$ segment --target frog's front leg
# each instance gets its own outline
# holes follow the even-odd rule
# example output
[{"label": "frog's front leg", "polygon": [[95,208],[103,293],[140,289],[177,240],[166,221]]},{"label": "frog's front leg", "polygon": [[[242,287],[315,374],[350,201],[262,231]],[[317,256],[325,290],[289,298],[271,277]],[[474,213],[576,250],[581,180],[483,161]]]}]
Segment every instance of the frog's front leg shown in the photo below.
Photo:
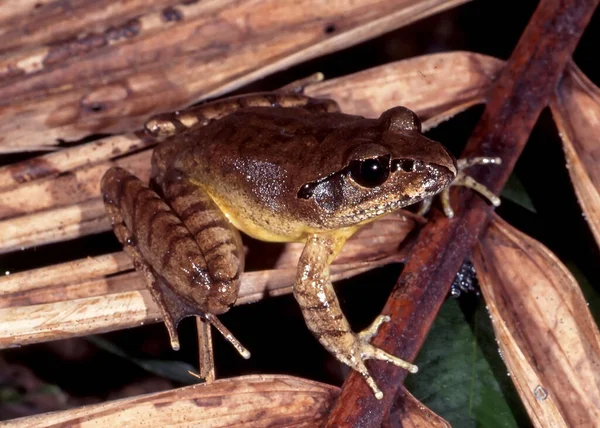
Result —
[{"label": "frog's front leg", "polygon": [[405,361],[391,355],[369,343],[370,339],[376,334],[377,330],[382,323],[390,319],[386,316],[379,316],[370,327],[360,333],[356,334],[352,331],[348,322],[342,312],[330,279],[330,273],[329,266],[352,231],[342,232],[328,234],[314,234],[309,237],[299,262],[298,273],[294,290],[294,295],[300,306],[307,326],[323,346],[329,351],[340,361],[357,371],[363,376],[376,397],[380,400],[383,396],[364,364],[364,360],[371,359],[378,359],[392,363],[413,373],[417,372],[417,367]]},{"label": "frog's front leg", "polygon": [[243,249],[239,234],[202,189],[192,184],[184,175],[175,170],[169,170],[164,177],[162,188],[167,203],[156,193],[134,176],[122,168],[114,167],[106,172],[101,183],[105,205],[117,237],[133,260],[135,268],[144,276],[147,285],[162,314],[174,349],[180,348],[176,328],[180,320],[186,316],[197,315],[217,328],[246,359],[249,353],[214,316],[224,312],[236,301],[240,275],[243,268]]},{"label": "frog's front leg", "polygon": [[[443,210],[447,218],[454,218],[454,212],[451,206],[449,192],[450,186],[460,186],[470,188],[489,200],[491,204],[497,207],[501,203],[500,198],[495,195],[491,190],[468,175],[464,171],[465,169],[475,165],[497,165],[501,163],[501,159],[496,157],[475,157],[471,158],[457,159],[457,168],[458,172],[452,183],[439,194]],[[417,214],[422,215],[426,214],[432,205],[433,197],[429,197],[421,201]]]}]

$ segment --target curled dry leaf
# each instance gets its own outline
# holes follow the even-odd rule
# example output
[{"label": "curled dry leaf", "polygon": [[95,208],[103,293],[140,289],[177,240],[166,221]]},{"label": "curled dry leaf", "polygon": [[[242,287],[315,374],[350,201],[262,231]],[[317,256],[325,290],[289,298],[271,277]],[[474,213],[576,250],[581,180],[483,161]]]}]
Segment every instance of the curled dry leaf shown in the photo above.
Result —
[{"label": "curled dry leaf", "polygon": [[502,355],[509,369],[511,377],[534,424],[539,427],[587,427],[596,426],[600,418],[600,334],[577,283],[566,267],[546,248],[538,242],[517,231],[495,215],[485,234],[475,249],[474,260],[483,294],[489,310]]},{"label": "curled dry leaf", "polygon": [[562,139],[569,173],[578,198],[597,243],[600,247],[600,144],[598,138],[600,134],[600,89],[591,82],[575,64],[571,63],[564,75],[550,104],[551,110]]},{"label": "curled dry leaf", "polygon": [[[121,252],[92,259],[80,260],[16,274],[0,278],[0,317],[3,321],[0,325],[0,348],[127,328],[160,320],[160,313],[138,273],[131,271],[131,263]],[[409,242],[399,248],[404,239],[415,226],[414,217],[394,214],[363,227],[347,244],[331,269],[333,281],[344,279],[387,264],[402,261]],[[296,276],[296,265],[302,249],[302,244],[287,244],[273,265],[277,268],[244,273],[236,304],[250,303],[267,297],[290,293]]]},{"label": "curled dry leaf", "polygon": [[[462,0],[335,1],[306,0],[300,1],[245,0],[214,2],[187,2],[166,8],[134,0],[129,7],[107,7],[107,2],[82,3],[68,14],[61,14],[59,5],[31,9],[28,15],[19,8],[11,20],[9,8],[2,8],[6,25],[4,38],[16,50],[20,33],[35,32],[28,40],[51,44],[6,52],[0,62],[0,100],[11,100],[0,104],[0,146],[2,151],[25,150],[32,146],[54,145],[58,139],[70,141],[101,132],[116,133],[138,128],[153,113],[178,109],[205,98],[219,95],[294,64],[355,44],[435,13],[466,2]],[[52,40],[46,25],[62,28],[58,33],[71,38]]]},{"label": "curled dry leaf", "polygon": [[94,405],[86,406],[71,410],[12,420],[4,423],[6,427],[21,428],[48,426],[69,426],[103,428],[111,428],[119,426],[129,426],[133,423],[149,427],[183,426],[222,427],[242,426],[263,427],[312,427],[319,426],[339,392],[337,387],[289,376],[275,375],[255,375],[219,380],[205,384],[201,384]]},{"label": "curled dry leaf", "polygon": [[[22,248],[70,239],[110,229],[99,199],[99,182],[104,171],[114,164],[126,167],[146,181],[150,172],[150,151],[145,151],[124,157],[116,161],[110,161],[111,157],[138,148],[131,140],[138,137],[108,137],[103,146],[86,145],[47,155],[0,169],[0,183],[13,183],[0,192],[0,218],[24,214],[0,222],[0,235],[5,237],[0,243],[0,254]],[[393,105],[409,104],[412,109],[428,118],[430,125],[483,100],[502,64],[499,60],[487,56],[463,52],[430,55],[394,63],[344,77],[312,85],[306,90],[310,96],[329,97],[340,101],[343,109],[349,113],[376,116]],[[36,180],[18,185],[19,180],[42,177],[44,173],[52,174],[63,173],[57,177]],[[412,82],[409,86],[399,86],[398,75]],[[76,166],[81,166],[68,174],[64,173]],[[355,94],[351,100],[347,93]]]}]

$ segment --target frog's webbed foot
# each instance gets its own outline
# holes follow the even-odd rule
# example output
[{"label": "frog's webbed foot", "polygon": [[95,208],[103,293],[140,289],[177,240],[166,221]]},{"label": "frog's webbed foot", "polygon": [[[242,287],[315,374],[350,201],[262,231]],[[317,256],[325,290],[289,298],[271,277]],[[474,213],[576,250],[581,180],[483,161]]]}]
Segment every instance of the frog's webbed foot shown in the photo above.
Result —
[{"label": "frog's webbed foot", "polygon": [[[359,354],[362,360],[375,359],[385,361],[407,370],[411,373],[417,373],[419,367],[392,355],[380,349],[375,347],[369,343],[373,336],[375,336],[382,323],[390,321],[390,317],[386,315],[379,315],[369,327],[356,335],[357,342],[355,346],[359,347]],[[362,362],[360,361],[355,368],[365,379],[377,399],[383,399],[383,394],[379,389],[375,382]]]},{"label": "frog's webbed foot", "polygon": [[[497,157],[472,157],[474,158],[458,159],[457,163],[458,172],[451,186],[461,186],[469,188],[475,191],[487,199],[493,205],[497,207],[501,203],[500,198],[485,186],[478,182],[468,175],[464,173],[464,169],[468,168],[475,165],[480,165],[501,164],[501,159]],[[440,193],[440,198],[443,210],[445,214],[448,218],[453,218],[454,212],[450,203],[449,186]],[[433,198],[429,197],[424,199],[421,203],[417,214],[422,215],[426,214],[429,210],[431,206]]]},{"label": "frog's webbed foot", "polygon": [[142,262],[141,266],[136,259],[135,266],[136,270],[142,273],[146,280],[146,284],[159,308],[169,335],[171,346],[173,350],[180,350],[180,344],[177,329],[179,322],[184,318],[191,316],[199,316],[203,322],[207,322],[214,326],[237,351],[242,357],[246,359],[250,358],[250,353],[233,335],[220,321],[215,315],[200,312],[197,307],[178,297],[162,278],[158,278],[147,264]]}]

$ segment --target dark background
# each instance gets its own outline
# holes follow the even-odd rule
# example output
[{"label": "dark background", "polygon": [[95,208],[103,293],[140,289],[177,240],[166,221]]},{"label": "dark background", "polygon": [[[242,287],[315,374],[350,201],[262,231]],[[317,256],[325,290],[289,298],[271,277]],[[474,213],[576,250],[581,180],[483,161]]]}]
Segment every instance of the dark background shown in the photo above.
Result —
[{"label": "dark background", "polygon": [[[193,319],[185,319],[179,329],[183,348],[178,352],[171,351],[164,324],[156,324],[99,336],[130,356],[125,358],[107,350],[97,341],[80,338],[28,346],[0,352],[0,419],[4,419],[170,388],[181,384],[152,374],[136,365],[130,358],[178,360],[197,366],[196,332]],[[267,78],[237,92],[273,89],[318,71],[331,78],[416,55],[453,50],[467,50],[507,59],[538,2],[525,0],[496,2],[479,0],[430,18],[351,48],[314,60]],[[532,202],[535,212],[505,198],[497,212],[511,224],[545,244],[582,279],[586,279],[596,290],[586,290],[591,302],[600,292],[600,255],[575,197],[569,178],[558,133],[548,111],[544,111],[516,168],[515,174]],[[340,385],[347,371],[322,348],[305,327],[300,311],[291,295],[235,308],[220,318],[252,353],[252,359],[245,361],[218,335],[214,335],[217,377],[226,377],[255,373],[284,373]],[[393,265],[347,281],[337,288],[343,308],[355,330],[365,327],[380,311],[401,269],[400,265]],[[0,270],[14,272],[119,250],[120,246],[111,232],[98,235],[0,256]],[[428,136],[442,142],[458,155],[484,109],[480,106],[472,108],[429,132]],[[598,65],[599,15],[597,11],[576,52],[574,61],[597,86],[600,82],[600,69]],[[478,296],[463,294],[461,304],[468,311],[469,306],[480,304]],[[1,164],[23,159],[22,154],[0,157]]]}]

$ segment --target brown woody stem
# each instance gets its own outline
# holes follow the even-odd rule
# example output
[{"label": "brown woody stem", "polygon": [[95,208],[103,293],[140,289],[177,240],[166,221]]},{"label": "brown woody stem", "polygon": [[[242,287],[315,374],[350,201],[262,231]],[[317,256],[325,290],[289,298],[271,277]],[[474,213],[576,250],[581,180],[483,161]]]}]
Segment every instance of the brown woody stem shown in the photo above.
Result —
[{"label": "brown woody stem", "polygon": [[[541,112],[547,105],[556,85],[597,5],[599,0],[542,0],[537,8],[506,66],[489,96],[486,108],[462,156],[467,157],[480,156],[501,157],[503,162],[501,166],[474,168],[474,177],[495,192],[500,191],[512,170]],[[454,198],[453,204],[457,208],[455,219],[449,220],[436,210],[430,222],[424,227],[404,269],[383,311],[393,319],[384,325],[371,343],[405,360],[413,361],[420,349],[461,263],[468,255],[487,222],[491,208],[481,198],[468,191],[463,191],[460,198]],[[384,394],[383,400],[377,400],[358,373],[351,372],[329,417],[327,427],[345,426],[379,427],[386,416],[408,372],[383,362],[370,362],[370,371]]]}]

